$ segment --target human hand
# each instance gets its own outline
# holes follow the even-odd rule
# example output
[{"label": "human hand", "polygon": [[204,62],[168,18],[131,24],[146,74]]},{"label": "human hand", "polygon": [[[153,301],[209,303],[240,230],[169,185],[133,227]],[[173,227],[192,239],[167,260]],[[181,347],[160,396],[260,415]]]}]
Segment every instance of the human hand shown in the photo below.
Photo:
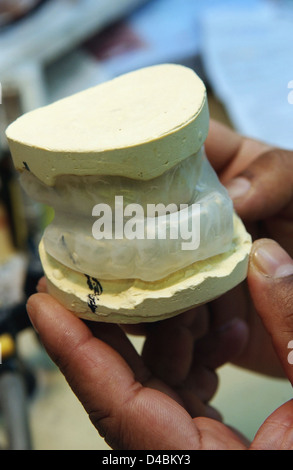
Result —
[{"label": "human hand", "polygon": [[[65,376],[73,391],[80,400],[94,425],[112,448],[123,450],[244,450],[248,448],[262,450],[293,449],[292,439],[293,407],[292,401],[283,405],[270,416],[261,427],[251,445],[247,445],[240,436],[218,420],[201,416],[193,419],[186,409],[179,390],[173,389],[152,375],[142,359],[128,341],[121,328],[116,325],[96,323],[86,323],[77,318],[46,293],[32,295],[28,302],[28,310],[31,320],[48,352]],[[293,385],[293,365],[288,362],[288,344],[293,338],[293,322],[292,318],[293,298],[292,278],[293,274],[293,260],[274,242],[267,240],[256,241],[252,251],[248,279],[248,283],[251,296],[272,340],[277,354],[288,378]],[[267,251],[274,249],[274,264],[263,262],[264,245]],[[214,342],[216,335],[209,344],[217,349],[219,345]],[[205,357],[214,355],[212,346]],[[205,353],[209,349],[205,340]]]},{"label": "human hand", "polygon": [[[211,120],[209,133],[205,146],[207,156],[223,184],[227,187],[234,202],[235,209],[246,225],[254,240],[261,238],[271,238],[279,242],[293,256],[293,152],[273,148],[264,143],[244,137],[218,122]],[[275,376],[283,376],[283,371],[268,334],[257,314],[245,281],[241,284],[216,300],[170,321],[156,323],[147,334],[144,351],[144,357],[150,369],[155,375],[172,384],[172,380],[177,377],[175,357],[179,358],[177,351],[185,348],[185,337],[180,334],[181,322],[184,329],[188,328],[192,331],[198,330],[198,335],[194,337],[193,349],[200,349],[203,357],[205,338],[210,338],[209,333],[231,328],[237,329],[237,339],[240,347],[231,362],[249,369]],[[204,379],[207,375],[206,367],[203,376],[198,365],[196,382],[211,387]],[[188,317],[189,327],[184,319]],[[208,395],[201,394],[204,400]],[[190,356],[186,355],[186,362]],[[181,356],[181,363],[185,362]]]},{"label": "human hand", "polygon": [[[293,254],[293,152],[276,149],[256,140],[245,138],[216,121],[211,120],[210,131],[205,145],[207,156],[223,184],[226,185],[234,201],[235,209],[243,220],[254,239],[268,237],[278,241],[289,253]],[[246,281],[216,300],[170,320],[154,324],[147,334],[143,353],[144,359],[152,372],[170,385],[174,385],[181,365],[191,360],[190,350],[194,350],[193,357],[201,357],[201,362],[204,363],[205,347],[211,348],[212,332],[233,329],[239,347],[237,351],[234,344],[234,358],[230,355],[233,363],[255,371],[277,376],[283,376],[283,369],[272,345],[271,339],[257,314]],[[197,394],[204,400],[211,399],[211,375],[206,367],[197,364],[193,369],[196,383],[202,385],[197,387]],[[194,343],[186,350],[186,329],[197,334],[188,338]],[[213,392],[216,390],[216,379],[214,374]],[[216,346],[214,341],[214,357],[217,357]],[[185,335],[182,334],[181,327],[185,329]],[[210,394],[202,392],[206,388]],[[218,350],[219,359],[222,353]]]},{"label": "human hand", "polygon": [[233,200],[235,209],[241,218],[246,222],[254,237],[259,238],[267,237],[276,240],[293,257],[293,242],[292,238],[293,222],[293,152],[273,147],[259,141],[244,137],[218,122],[211,120],[210,130],[205,147],[208,158],[223,184],[226,186]]},{"label": "human hand", "polygon": [[[275,240],[292,256],[293,248],[293,152],[273,148],[261,142],[243,137],[216,121],[211,121],[210,131],[206,143],[206,150],[207,156],[222,182],[227,188],[233,200],[235,209],[244,222],[253,239],[268,238]],[[213,320],[213,327],[218,328],[235,318],[242,319],[247,324],[246,339],[246,345],[241,354],[234,362],[239,365],[260,372],[278,376],[283,374],[277,355],[272,347],[271,340],[257,314],[245,282],[220,298],[206,306],[208,313]],[[272,257],[273,262],[273,252],[267,255]]]}]

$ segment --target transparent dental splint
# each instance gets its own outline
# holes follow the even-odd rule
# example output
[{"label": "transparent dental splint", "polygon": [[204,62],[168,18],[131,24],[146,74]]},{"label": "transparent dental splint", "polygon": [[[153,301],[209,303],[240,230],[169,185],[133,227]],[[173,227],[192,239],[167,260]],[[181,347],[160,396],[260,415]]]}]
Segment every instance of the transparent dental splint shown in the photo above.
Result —
[{"label": "transparent dental splint", "polygon": [[[225,189],[220,183],[202,150],[198,153],[193,155],[155,179],[147,181],[139,181],[117,176],[59,176],[54,187],[49,187],[40,182],[34,175],[27,171],[23,172],[20,178],[24,189],[35,199],[54,208],[56,217],[46,229],[43,238],[46,251],[54,258],[69,268],[99,279],[140,279],[146,281],[156,281],[197,261],[204,260],[231,249],[233,236],[233,205]],[[114,230],[117,223],[117,204],[117,196],[124,197],[120,215],[128,204],[139,204],[144,211],[145,217],[139,220],[142,226],[139,238],[130,239],[119,231],[119,238]],[[105,232],[98,240],[94,237],[93,226],[97,217],[93,217],[93,208],[99,204],[107,205],[111,211],[112,234]],[[160,204],[166,206],[173,204],[171,214],[163,211],[150,221],[148,209],[152,204]],[[124,223],[132,218],[125,216]]]}]

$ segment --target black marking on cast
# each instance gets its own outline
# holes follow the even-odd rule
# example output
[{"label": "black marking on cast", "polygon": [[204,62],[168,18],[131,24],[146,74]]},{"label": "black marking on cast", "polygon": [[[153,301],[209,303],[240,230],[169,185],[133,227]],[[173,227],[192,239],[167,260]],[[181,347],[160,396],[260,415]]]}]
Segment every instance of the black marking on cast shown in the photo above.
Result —
[{"label": "black marking on cast", "polygon": [[24,168],[28,171],[30,172],[30,169],[27,163],[28,162],[23,161]]},{"label": "black marking on cast", "polygon": [[98,307],[97,302],[99,301],[99,297],[97,297],[103,293],[103,289],[101,284],[100,283],[97,279],[86,274],[85,274],[87,281],[88,286],[93,292],[93,294],[89,294],[88,297],[88,305],[92,312],[95,313]]},{"label": "black marking on cast", "polygon": [[76,265],[76,262],[69,249],[65,240],[65,238],[63,234],[62,233],[61,241],[63,246],[66,250],[70,259],[74,265],[75,263]]}]

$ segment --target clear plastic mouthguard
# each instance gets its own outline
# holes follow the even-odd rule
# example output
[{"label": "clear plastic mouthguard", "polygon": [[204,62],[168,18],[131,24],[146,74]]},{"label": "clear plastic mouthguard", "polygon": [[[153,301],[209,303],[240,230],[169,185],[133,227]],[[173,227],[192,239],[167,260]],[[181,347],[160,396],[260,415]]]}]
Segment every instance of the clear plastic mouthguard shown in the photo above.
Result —
[{"label": "clear plastic mouthguard", "polygon": [[[198,261],[207,259],[230,250],[233,238],[233,205],[225,189],[220,183],[202,149],[198,152],[155,179],[147,181],[139,181],[117,176],[77,176],[69,175],[58,177],[54,187],[49,187],[41,183],[30,171],[24,171],[20,177],[23,187],[31,197],[54,208],[55,217],[52,223],[46,228],[43,239],[46,252],[64,265],[74,270],[99,279],[140,279],[144,281],[156,281],[169,275]],[[111,228],[110,232],[106,230],[106,223],[100,232],[94,230],[95,222],[102,228],[99,217],[94,215],[94,207],[101,204],[107,207],[108,219],[103,212],[104,219]],[[140,217],[134,218],[126,208],[132,209],[130,204],[140,205]],[[148,216],[155,205],[162,210]],[[164,211],[170,203],[171,213]]]}]

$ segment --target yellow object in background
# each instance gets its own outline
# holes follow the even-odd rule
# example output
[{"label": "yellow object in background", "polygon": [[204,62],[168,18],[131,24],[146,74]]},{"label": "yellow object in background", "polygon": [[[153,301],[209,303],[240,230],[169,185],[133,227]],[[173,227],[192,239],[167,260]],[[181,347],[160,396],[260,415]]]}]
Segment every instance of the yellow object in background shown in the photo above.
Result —
[{"label": "yellow object in background", "polygon": [[15,343],[13,337],[9,334],[2,334],[4,335],[0,335],[0,365],[3,360],[8,358],[12,356],[14,354],[15,350]]},{"label": "yellow object in background", "polygon": [[4,205],[0,204],[0,264],[6,261],[14,253],[14,249],[11,235],[10,228],[6,211]]}]

